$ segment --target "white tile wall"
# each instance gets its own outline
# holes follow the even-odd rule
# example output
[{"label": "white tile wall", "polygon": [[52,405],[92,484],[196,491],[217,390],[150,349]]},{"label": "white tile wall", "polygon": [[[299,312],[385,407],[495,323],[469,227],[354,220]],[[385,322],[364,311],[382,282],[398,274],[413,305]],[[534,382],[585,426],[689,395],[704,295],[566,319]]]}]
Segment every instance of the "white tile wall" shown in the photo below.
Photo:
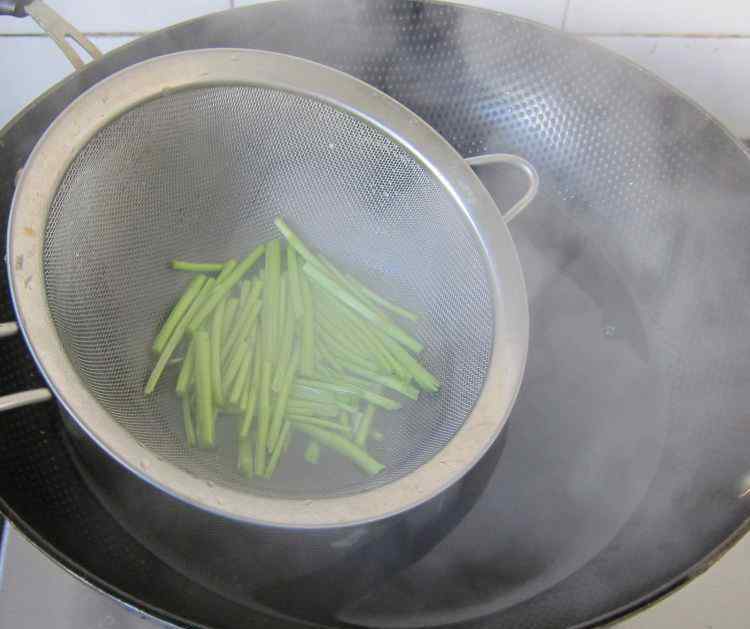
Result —
[{"label": "white tile wall", "polygon": [[[72,66],[52,41],[46,37],[10,36],[0,38],[0,104],[0,127],[4,126],[21,108],[72,71]],[[94,44],[103,52],[109,51],[134,39],[133,37],[107,37],[91,37]],[[17,63],[18,59],[24,59],[22,66]],[[4,59],[15,63],[4,63]]]},{"label": "white tile wall", "polygon": [[456,0],[455,3],[484,8],[515,15],[543,23],[556,28],[562,27],[566,4],[566,0]]},{"label": "white tile wall", "polygon": [[[465,4],[516,14],[554,27],[592,35],[594,40],[629,57],[680,88],[722,120],[738,135],[750,138],[750,107],[745,106],[750,88],[750,0],[564,0],[460,0]],[[40,33],[31,19],[0,18],[0,126],[6,123],[22,106],[70,72],[68,63],[46,38],[14,36]],[[91,0],[46,0],[49,4],[84,32],[101,34],[138,33],[153,30],[207,13],[269,0],[99,0],[95,3]],[[102,49],[108,50],[129,40],[111,36],[93,38]],[[21,66],[13,61],[19,54],[29,61]],[[722,33],[739,37],[721,37]]]},{"label": "white tile wall", "polygon": [[678,34],[750,34],[750,1],[746,0],[570,0],[566,23],[567,29],[578,32],[619,34],[626,33],[649,34],[663,33]]},{"label": "white tile wall", "polygon": [[[48,4],[78,29],[84,32],[106,33],[115,32],[121,33],[141,32],[154,30],[209,13],[229,9],[231,0],[46,0]],[[40,29],[30,17],[21,19],[0,17],[0,33],[41,33]]]},{"label": "white tile wall", "polygon": [[[726,123],[738,135],[750,137],[750,63],[750,0],[495,0],[462,0],[467,4],[513,13],[558,28],[596,35],[593,40],[632,59],[677,86]],[[667,601],[623,624],[622,629],[705,629],[709,627],[739,629],[747,626],[748,608],[747,599],[750,552],[750,541],[741,545],[707,574]],[[0,127],[27,103],[70,72],[72,67],[47,37],[17,35],[40,32],[31,20],[0,19]],[[156,29],[207,13],[229,8],[232,0],[97,0],[95,12],[90,10],[94,0],[46,0],[83,32],[109,33],[140,32]],[[98,36],[91,39],[105,52],[130,41],[132,37]],[[730,38],[706,37],[719,34],[740,34],[746,37]],[[268,0],[235,0],[237,6]],[[673,35],[668,37],[648,37],[643,34]],[[605,34],[627,34],[631,36],[609,36]]]},{"label": "white tile wall", "polygon": [[692,98],[724,123],[736,134],[745,138],[750,138],[750,48],[750,39],[729,39],[654,37],[591,37],[595,41],[622,54],[662,77]]}]

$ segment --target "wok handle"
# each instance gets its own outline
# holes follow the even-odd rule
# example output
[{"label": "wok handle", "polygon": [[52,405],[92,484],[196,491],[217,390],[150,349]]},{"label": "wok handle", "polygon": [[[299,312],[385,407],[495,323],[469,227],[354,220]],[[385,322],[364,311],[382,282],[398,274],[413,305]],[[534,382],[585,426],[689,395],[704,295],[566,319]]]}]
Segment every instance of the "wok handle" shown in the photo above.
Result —
[{"label": "wok handle", "polygon": [[[0,396],[0,413],[16,408],[50,400],[52,396],[51,392],[45,388],[39,388],[22,392]],[[14,335],[18,333],[18,325],[14,322],[8,322],[6,323],[0,323],[0,339]]]},{"label": "wok handle", "polygon": [[0,0],[0,15],[5,15],[22,18],[27,15],[24,7],[32,0]]},{"label": "wok handle", "polygon": [[466,158],[466,162],[472,167],[501,163],[509,164],[521,170],[527,177],[529,181],[529,188],[522,198],[513,205],[503,216],[504,222],[508,223],[521,213],[531,202],[535,197],[539,188],[539,176],[533,165],[526,160],[518,156],[510,154],[495,153]]},{"label": "wok handle", "polygon": [[103,53],[84,35],[41,0],[0,0],[0,15],[7,15],[19,17],[31,16],[35,21],[57,45],[76,69],[82,68],[85,63],[68,40],[73,40],[94,59],[100,58]]}]

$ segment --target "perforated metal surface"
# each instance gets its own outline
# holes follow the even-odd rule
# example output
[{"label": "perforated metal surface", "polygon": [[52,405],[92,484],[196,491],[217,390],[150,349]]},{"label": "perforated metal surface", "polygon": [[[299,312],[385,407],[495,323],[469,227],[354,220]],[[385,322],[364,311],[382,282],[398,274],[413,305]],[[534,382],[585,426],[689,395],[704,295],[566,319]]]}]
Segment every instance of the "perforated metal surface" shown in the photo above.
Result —
[{"label": "perforated metal surface", "polygon": [[[538,165],[544,184],[539,202],[513,226],[530,293],[532,328],[528,373],[507,433],[508,443],[486,491],[456,529],[411,569],[381,580],[381,561],[394,547],[381,548],[357,565],[372,580],[362,595],[337,599],[330,612],[355,625],[405,627],[448,624],[466,629],[595,626],[647,602],[703,569],[707,557],[741,527],[750,513],[750,502],[739,498],[738,480],[746,475],[750,437],[747,429],[748,385],[747,235],[750,231],[750,161],[719,124],[653,76],[598,47],[510,17],[471,9],[401,0],[306,0],[260,4],[156,33],[107,57],[41,99],[7,131],[0,167],[2,200],[8,208],[13,178],[46,126],[81,91],[112,72],[150,56],[195,47],[246,46],[295,54],[347,71],[386,91],[422,116],[466,156],[489,151],[518,152]],[[119,527],[77,476],[57,430],[40,440],[38,433],[60,422],[52,406],[10,413],[0,424],[0,490],[3,508],[76,572],[157,614],[218,627],[268,626],[270,617],[193,587]],[[17,340],[0,366],[2,391],[40,384],[31,360]],[[280,582],[277,601],[295,600],[308,583]],[[397,551],[408,557],[420,536],[404,526]],[[483,179],[497,195],[506,188],[505,178],[484,172]],[[11,316],[6,295],[2,311]]]},{"label": "perforated metal surface", "polygon": [[248,482],[236,471],[235,419],[220,420],[221,446],[213,452],[186,448],[173,376],[164,379],[155,396],[145,397],[142,389],[154,362],[149,343],[189,278],[168,268],[170,259],[217,260],[243,257],[252,247],[279,235],[272,222],[281,213],[304,237],[339,265],[422,315],[414,331],[427,347],[420,358],[443,384],[438,394],[423,394],[418,401],[407,401],[400,411],[380,415],[378,423],[386,438],[372,447],[372,454],[386,465],[386,471],[369,480],[347,464],[306,467],[300,454],[286,457],[273,481],[255,487],[279,495],[311,496],[347,493],[383,484],[405,475],[432,457],[450,440],[472,410],[483,385],[492,350],[494,326],[492,301],[482,247],[448,192],[407,151],[370,124],[322,102],[278,90],[250,87],[220,87],[179,92],[148,102],[127,113],[95,135],[73,162],[50,209],[44,247],[45,286],[51,314],[65,349],[81,377],[110,415],[150,451],[201,478],[248,490]]}]

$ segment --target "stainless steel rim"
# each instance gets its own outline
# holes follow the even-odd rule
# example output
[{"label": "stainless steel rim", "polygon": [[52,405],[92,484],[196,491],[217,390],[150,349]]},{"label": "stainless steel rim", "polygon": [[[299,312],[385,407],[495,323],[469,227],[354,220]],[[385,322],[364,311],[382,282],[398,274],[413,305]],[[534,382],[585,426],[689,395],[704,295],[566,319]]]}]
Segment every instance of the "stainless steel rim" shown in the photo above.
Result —
[{"label": "stainless steel rim", "polygon": [[[320,528],[359,524],[398,514],[428,500],[461,478],[489,448],[505,425],[522,381],[528,346],[528,304],[520,264],[511,236],[491,197],[459,154],[420,118],[389,97],[361,81],[321,65],[285,55],[252,50],[220,49],[179,53],[149,60],[113,75],[78,98],[47,131],[31,155],[16,190],[8,230],[8,267],[12,296],[22,331],[39,367],[62,405],[89,435],[112,456],[139,476],[177,497],[209,511],[243,521],[294,528]],[[453,197],[481,241],[489,267],[495,314],[493,354],[481,396],[461,429],[438,456],[406,476],[382,487],[347,497],[310,500],[283,500],[248,494],[210,484],[187,473],[145,450],[104,410],[77,375],[61,345],[46,302],[42,251],[48,208],[72,159],[100,128],[138,104],[172,91],[220,85],[268,86],[317,98],[367,120],[407,148]],[[291,84],[278,80],[279,75],[293,77]]]}]

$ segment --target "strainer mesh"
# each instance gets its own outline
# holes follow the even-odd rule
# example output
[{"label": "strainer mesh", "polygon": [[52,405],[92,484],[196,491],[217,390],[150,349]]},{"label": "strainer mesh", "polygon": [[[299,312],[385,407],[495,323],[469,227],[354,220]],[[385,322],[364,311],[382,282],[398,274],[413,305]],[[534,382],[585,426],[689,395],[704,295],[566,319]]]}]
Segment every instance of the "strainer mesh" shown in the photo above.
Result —
[{"label": "strainer mesh", "polygon": [[[144,447],[199,478],[235,488],[281,496],[343,495],[391,482],[431,459],[456,433],[480,396],[492,349],[494,320],[485,257],[478,239],[450,194],[407,150],[364,120],[324,102],[278,90],[256,87],[223,86],[170,93],[136,107],[101,129],[74,159],[50,208],[43,253],[46,292],[52,317],[65,350],[83,382],[106,411]],[[369,479],[333,454],[324,454],[324,465],[311,466],[301,460],[305,441],[300,434],[271,482],[249,482],[237,474],[233,419],[219,420],[217,450],[208,452],[186,448],[172,374],[163,380],[155,395],[145,399],[142,390],[153,361],[149,343],[190,277],[167,268],[171,258],[211,261],[243,256],[252,246],[276,236],[272,221],[280,213],[333,261],[394,300],[424,315],[413,331],[426,344],[422,359],[444,385],[439,393],[406,403],[400,412],[377,414],[376,426],[386,436],[381,443],[372,442],[371,453],[386,465],[386,472]]]}]

